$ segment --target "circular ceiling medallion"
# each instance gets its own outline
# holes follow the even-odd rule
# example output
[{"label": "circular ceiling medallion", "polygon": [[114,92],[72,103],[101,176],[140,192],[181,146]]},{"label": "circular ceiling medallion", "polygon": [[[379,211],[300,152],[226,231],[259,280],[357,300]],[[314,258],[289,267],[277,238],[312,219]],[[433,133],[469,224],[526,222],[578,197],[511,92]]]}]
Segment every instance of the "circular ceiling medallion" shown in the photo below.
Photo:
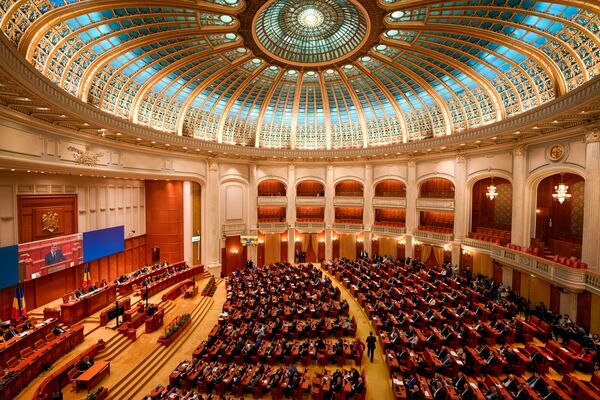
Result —
[{"label": "circular ceiling medallion", "polygon": [[252,26],[252,33],[255,41],[260,48],[271,57],[284,63],[299,66],[320,66],[341,60],[350,56],[360,49],[369,37],[370,25],[368,14],[361,4],[353,0],[272,0],[267,2],[259,9],[254,18]]}]

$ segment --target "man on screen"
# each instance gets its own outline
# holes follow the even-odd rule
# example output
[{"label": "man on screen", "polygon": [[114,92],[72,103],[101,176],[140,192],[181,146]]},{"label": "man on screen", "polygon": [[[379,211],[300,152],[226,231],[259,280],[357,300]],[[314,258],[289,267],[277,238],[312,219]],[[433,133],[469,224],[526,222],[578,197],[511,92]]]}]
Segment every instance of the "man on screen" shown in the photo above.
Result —
[{"label": "man on screen", "polygon": [[62,261],[66,261],[66,257],[64,256],[62,252],[55,243],[52,243],[50,248],[50,252],[46,254],[45,259],[45,266],[51,265]]}]

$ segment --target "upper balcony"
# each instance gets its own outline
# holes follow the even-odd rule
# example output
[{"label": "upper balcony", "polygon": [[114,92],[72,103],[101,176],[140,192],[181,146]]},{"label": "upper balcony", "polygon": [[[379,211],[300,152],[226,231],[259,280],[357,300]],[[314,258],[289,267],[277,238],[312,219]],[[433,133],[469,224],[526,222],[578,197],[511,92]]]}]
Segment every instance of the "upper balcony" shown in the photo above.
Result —
[{"label": "upper balcony", "polygon": [[395,179],[387,179],[379,182],[375,187],[375,191],[373,200],[373,204],[375,207],[396,208],[406,208],[406,186],[402,181]]},{"label": "upper balcony", "polygon": [[464,238],[461,244],[462,249],[475,251],[489,255],[495,260],[503,264],[511,266],[521,271],[538,276],[548,281],[557,286],[576,292],[587,290],[600,296],[600,274],[595,273],[586,269],[569,267],[549,259],[519,250],[472,238]]},{"label": "upper balcony", "polygon": [[431,178],[421,183],[419,190],[419,196],[417,200],[417,209],[423,210],[442,211],[449,211],[453,212],[455,207],[454,198],[454,186],[452,182],[443,178]]}]

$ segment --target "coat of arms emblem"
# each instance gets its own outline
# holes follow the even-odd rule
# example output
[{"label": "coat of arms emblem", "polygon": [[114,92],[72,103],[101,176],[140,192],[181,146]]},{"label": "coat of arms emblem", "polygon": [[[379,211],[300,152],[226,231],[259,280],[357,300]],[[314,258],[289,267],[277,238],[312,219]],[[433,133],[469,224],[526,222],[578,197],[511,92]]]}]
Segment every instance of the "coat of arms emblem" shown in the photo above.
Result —
[{"label": "coat of arms emblem", "polygon": [[57,213],[53,211],[49,211],[48,213],[44,213],[42,216],[42,230],[45,230],[51,233],[58,229],[59,222],[59,218]]}]

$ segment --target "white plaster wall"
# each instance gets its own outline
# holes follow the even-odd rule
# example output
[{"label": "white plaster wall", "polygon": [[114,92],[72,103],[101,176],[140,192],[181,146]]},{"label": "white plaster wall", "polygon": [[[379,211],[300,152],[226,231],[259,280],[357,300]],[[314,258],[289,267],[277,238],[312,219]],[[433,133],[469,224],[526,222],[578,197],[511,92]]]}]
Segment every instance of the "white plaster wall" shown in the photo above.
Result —
[{"label": "white plaster wall", "polygon": [[363,163],[361,163],[357,165],[344,165],[334,166],[333,173],[334,178],[334,182],[344,179],[351,179],[355,178],[364,183],[364,179],[365,169]]},{"label": "white plaster wall", "polygon": [[220,198],[220,210],[206,210],[209,212],[220,212],[220,217],[221,225],[228,224],[246,224],[247,220],[248,212],[247,206],[248,202],[248,185],[244,182],[236,180],[234,181],[227,181],[222,183],[219,188]]},{"label": "white plaster wall", "polygon": [[501,173],[507,175],[512,175],[512,156],[510,152],[502,152],[500,153],[493,153],[482,155],[469,156],[467,166],[467,175],[468,179],[475,176],[484,173],[488,173],[491,169],[491,173]]},{"label": "white plaster wall", "polygon": [[114,179],[50,174],[9,172],[0,172],[0,245],[4,246],[18,243],[18,219],[16,203],[18,195],[71,194],[77,194],[78,231],[82,232],[120,225],[124,225],[126,237],[145,234],[145,194],[144,181],[125,179]]},{"label": "white plaster wall", "polygon": [[267,177],[273,177],[278,178],[283,181],[287,183],[288,177],[288,165],[257,165],[257,181],[260,181]]},{"label": "white plaster wall", "polygon": [[439,178],[445,178],[454,181],[454,167],[455,159],[456,158],[452,157],[448,159],[425,161],[419,161],[416,166],[417,172],[417,182],[419,183],[426,179],[438,177]]},{"label": "white plaster wall", "polygon": [[374,165],[373,170],[373,182],[383,179],[390,178],[399,178],[406,182],[408,174],[407,173],[407,163],[391,163],[389,164],[381,164]]},{"label": "white plaster wall", "polygon": [[306,180],[307,178],[319,180],[323,182],[325,181],[326,169],[325,165],[309,166],[296,165],[296,183],[302,180]]}]

